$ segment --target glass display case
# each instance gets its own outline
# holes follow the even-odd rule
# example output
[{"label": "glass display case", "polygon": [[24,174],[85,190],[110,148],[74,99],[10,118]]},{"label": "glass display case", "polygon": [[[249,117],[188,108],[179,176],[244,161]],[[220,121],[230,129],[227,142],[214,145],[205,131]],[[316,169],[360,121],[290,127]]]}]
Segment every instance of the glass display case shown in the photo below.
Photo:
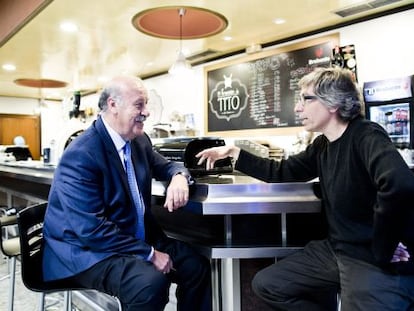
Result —
[{"label": "glass display case", "polygon": [[402,149],[406,148],[413,149],[414,137],[414,130],[412,124],[414,110],[413,85],[414,75],[400,78],[368,82],[364,83],[363,90],[365,105],[365,110],[366,118],[382,125],[389,135],[395,146]]}]

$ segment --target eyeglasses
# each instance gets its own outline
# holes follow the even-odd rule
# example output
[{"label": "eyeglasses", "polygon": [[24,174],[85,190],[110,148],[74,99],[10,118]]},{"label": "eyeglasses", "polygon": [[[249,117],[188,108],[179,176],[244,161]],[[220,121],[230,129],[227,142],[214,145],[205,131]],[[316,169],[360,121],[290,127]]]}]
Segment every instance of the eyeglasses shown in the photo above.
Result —
[{"label": "eyeglasses", "polygon": [[318,99],[318,96],[314,95],[310,95],[300,94],[300,96],[299,103],[303,105],[307,103]]}]

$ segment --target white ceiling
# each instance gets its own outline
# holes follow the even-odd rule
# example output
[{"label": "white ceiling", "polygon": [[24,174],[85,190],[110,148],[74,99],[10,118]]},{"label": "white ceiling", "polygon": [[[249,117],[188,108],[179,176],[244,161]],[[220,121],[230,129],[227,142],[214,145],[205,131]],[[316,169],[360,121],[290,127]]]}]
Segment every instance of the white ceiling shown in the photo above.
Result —
[{"label": "white ceiling", "polygon": [[[224,31],[214,36],[202,39],[184,40],[183,47],[190,56],[212,51],[211,57],[217,57],[244,50],[252,44],[263,44],[279,41],[369,16],[401,9],[414,8],[414,0],[404,0],[344,18],[332,12],[355,5],[383,2],[380,0],[369,1],[353,0],[222,0],[195,0],[191,1],[147,0],[54,0],[29,22],[0,47],[0,97],[4,96],[58,99],[67,97],[75,90],[95,90],[100,88],[104,80],[119,74],[131,74],[146,77],[166,72],[175,59],[179,48],[179,42],[175,40],[155,38],[139,32],[132,25],[131,18],[140,11],[155,7],[168,6],[192,6],[210,9],[223,15],[228,19],[229,25]],[[15,85],[13,81],[20,78],[41,79],[52,79],[68,82],[68,87],[56,89],[40,89]],[[63,33],[58,25],[66,21],[77,23],[78,31],[74,33]],[[11,72],[4,70],[1,66],[9,63],[15,65],[17,70]],[[286,19],[286,23],[277,26],[273,21],[278,18]],[[208,58],[196,58],[192,64],[203,63]],[[4,10],[4,1],[0,1],[0,12],[7,14]],[[231,36],[233,40],[225,41],[224,36]]]}]

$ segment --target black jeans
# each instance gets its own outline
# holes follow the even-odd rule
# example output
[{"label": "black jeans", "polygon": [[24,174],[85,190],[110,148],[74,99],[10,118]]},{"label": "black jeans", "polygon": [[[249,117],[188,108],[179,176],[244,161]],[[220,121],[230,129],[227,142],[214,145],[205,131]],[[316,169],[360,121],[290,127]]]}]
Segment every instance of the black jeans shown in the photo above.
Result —
[{"label": "black jeans", "polygon": [[110,257],[70,279],[84,287],[94,289],[118,297],[121,302],[123,311],[158,311],[163,310],[168,301],[170,282],[177,283],[177,310],[184,311],[211,311],[211,279],[210,264],[208,260],[196,253],[187,245],[178,241],[170,240],[159,250],[169,254],[176,270],[164,275],[155,269],[152,263],[144,261],[132,255],[119,255]]},{"label": "black jeans", "polygon": [[254,292],[276,310],[327,311],[336,310],[336,295],[340,292],[341,302],[341,311],[368,311],[372,310],[389,311],[403,311],[414,310],[414,275],[406,276],[388,274],[379,268],[366,262],[354,259],[348,256],[337,254],[333,251],[327,240],[310,242],[305,248],[258,272],[254,278],[252,284]]}]

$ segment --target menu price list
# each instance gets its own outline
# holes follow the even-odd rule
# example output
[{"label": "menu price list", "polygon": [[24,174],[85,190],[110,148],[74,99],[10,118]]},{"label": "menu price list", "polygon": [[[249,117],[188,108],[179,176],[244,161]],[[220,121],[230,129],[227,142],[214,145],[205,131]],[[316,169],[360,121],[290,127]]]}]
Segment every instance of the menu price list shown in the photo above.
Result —
[{"label": "menu price list", "polygon": [[[331,63],[332,45],[329,41],[321,44],[293,51],[270,56],[244,63],[229,66],[208,72],[208,92],[209,96],[208,131],[218,131],[301,126],[301,122],[294,111],[294,106],[299,98],[298,80],[306,74],[310,72],[316,67],[328,67]],[[238,95],[238,99],[232,99],[232,103],[238,103],[239,110],[230,111],[226,109],[225,114],[219,109],[223,108],[215,103],[215,91],[220,89],[228,91],[233,89],[233,93]],[[245,88],[245,92],[241,89],[236,88]],[[236,109],[236,104],[231,107]]]}]

